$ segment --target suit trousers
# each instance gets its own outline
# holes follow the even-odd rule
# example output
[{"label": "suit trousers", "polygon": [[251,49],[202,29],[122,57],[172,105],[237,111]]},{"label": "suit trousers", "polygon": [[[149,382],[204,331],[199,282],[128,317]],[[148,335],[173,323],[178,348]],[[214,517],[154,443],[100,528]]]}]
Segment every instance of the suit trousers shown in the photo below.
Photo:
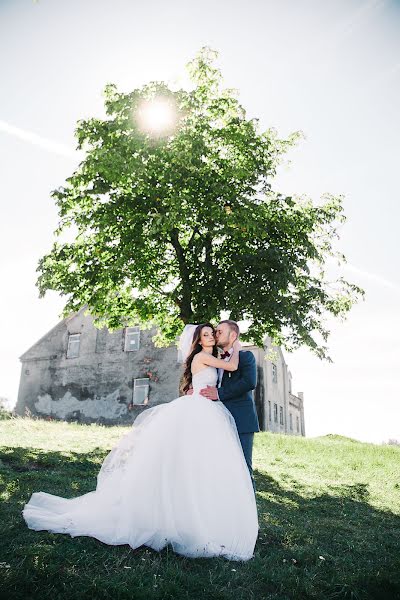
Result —
[{"label": "suit trousers", "polygon": [[254,436],[254,432],[249,433],[238,433],[246,462],[249,470],[254,491],[256,492],[255,482],[254,480],[252,466],[252,453]]}]

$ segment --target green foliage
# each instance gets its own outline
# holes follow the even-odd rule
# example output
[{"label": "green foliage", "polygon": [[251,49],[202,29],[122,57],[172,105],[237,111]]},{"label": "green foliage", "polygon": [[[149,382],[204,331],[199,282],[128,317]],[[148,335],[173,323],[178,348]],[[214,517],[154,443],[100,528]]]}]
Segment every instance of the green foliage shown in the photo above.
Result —
[{"label": "green foliage", "polygon": [[[85,158],[66,183],[52,194],[58,206],[60,220],[53,249],[39,261],[38,285],[41,297],[51,288],[67,296],[65,315],[86,305],[99,327],[105,325],[112,329],[135,323],[155,324],[160,328],[159,343],[169,343],[176,338],[184,323],[219,319],[221,311],[229,310],[232,319],[248,319],[251,323],[247,337],[260,345],[266,333],[290,350],[306,343],[319,357],[330,360],[325,343],[329,334],[323,319],[329,314],[343,318],[364,291],[341,278],[333,284],[325,280],[324,265],[330,255],[345,260],[333,247],[339,225],[345,221],[341,198],[326,194],[318,205],[304,197],[286,197],[272,190],[271,182],[284,155],[302,137],[299,131],[282,140],[273,127],[260,133],[257,119],[248,119],[233,90],[223,89],[221,72],[213,65],[216,53],[204,47],[187,67],[194,85],[192,91],[171,91],[164,82],[152,82],[129,93],[119,93],[114,85],[107,85],[104,91],[106,118],[79,121],[76,131],[78,147],[86,151]],[[176,129],[155,136],[143,130],[137,119],[143,102],[162,97],[176,108]],[[70,226],[76,234],[72,242],[61,241]]]},{"label": "green foliage", "polygon": [[0,420],[4,420],[11,419],[13,415],[12,416],[12,412],[7,406],[7,399],[5,398],[1,398],[0,396]]}]

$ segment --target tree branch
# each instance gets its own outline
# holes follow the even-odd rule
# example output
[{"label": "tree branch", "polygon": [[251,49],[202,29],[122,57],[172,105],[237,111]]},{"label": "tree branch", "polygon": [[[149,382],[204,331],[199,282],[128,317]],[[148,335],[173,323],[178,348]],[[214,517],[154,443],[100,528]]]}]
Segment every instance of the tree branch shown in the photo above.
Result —
[{"label": "tree branch", "polygon": [[195,240],[195,235],[200,233],[199,229],[196,225],[193,230],[193,232],[188,243],[188,248],[191,249],[192,249],[194,240]]},{"label": "tree branch", "polygon": [[186,263],[184,251],[179,241],[178,231],[175,227],[171,232],[170,239],[178,260],[179,270],[182,282],[182,293],[179,305],[181,312],[180,317],[185,323],[189,322],[192,315],[193,315],[192,306],[192,298],[190,280],[190,273]]}]

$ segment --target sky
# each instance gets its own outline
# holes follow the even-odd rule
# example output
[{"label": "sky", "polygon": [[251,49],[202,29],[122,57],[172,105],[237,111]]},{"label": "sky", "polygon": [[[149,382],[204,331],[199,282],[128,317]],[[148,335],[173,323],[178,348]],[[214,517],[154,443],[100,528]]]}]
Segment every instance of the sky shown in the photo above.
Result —
[{"label": "sky", "polygon": [[398,180],[400,116],[400,2],[392,0],[229,0],[196,2],[179,0],[138,2],[131,0],[0,0],[0,58],[2,81],[0,96],[0,254],[2,337],[0,348],[0,395],[14,405],[17,399],[20,370],[19,356],[58,322],[65,301],[54,291],[39,299],[36,285],[38,259],[50,250],[59,217],[49,192],[62,185],[79,163],[74,132],[78,119],[104,115],[102,91],[108,82],[127,92],[155,79],[185,85],[185,66],[204,45],[219,51],[217,66],[221,69],[226,87],[237,89],[248,118],[258,117],[261,130],[274,126],[282,137],[300,129],[306,137],[289,154],[290,164],[281,166],[272,186],[284,194],[306,194],[318,202],[323,193],[343,194],[346,223],[341,226],[336,248],[345,254],[348,264],[337,269],[332,263],[332,272],[365,289],[366,298],[353,308],[344,322],[329,319],[329,349],[333,363],[318,360],[306,347],[284,355],[293,376],[293,392],[304,392],[306,435],[310,437],[334,433],[377,443],[400,437],[400,296],[399,241],[400,204]]}]

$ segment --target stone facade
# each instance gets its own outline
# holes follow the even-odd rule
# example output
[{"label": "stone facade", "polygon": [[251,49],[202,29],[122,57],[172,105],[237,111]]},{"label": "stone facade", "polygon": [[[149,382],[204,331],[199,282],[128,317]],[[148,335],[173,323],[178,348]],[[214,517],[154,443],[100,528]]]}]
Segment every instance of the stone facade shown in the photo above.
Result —
[{"label": "stone facade", "polygon": [[249,345],[244,349],[252,351],[256,359],[257,367],[257,387],[255,391],[255,398],[261,430],[288,434],[305,436],[304,405],[304,392],[298,392],[296,396],[292,391],[292,375],[285,361],[281,348],[272,345],[271,339],[267,337],[264,341],[264,349]]},{"label": "stone facade", "polygon": [[[178,355],[176,345],[165,348],[156,348],[151,339],[157,331],[135,328],[125,328],[112,332],[94,327],[92,318],[83,307],[78,313],[64,319],[20,357],[22,367],[16,413],[78,421],[83,423],[130,424],[142,410],[169,401],[179,396],[179,384],[182,373],[182,365],[177,362]],[[244,348],[254,354],[257,363],[258,377],[255,399],[261,429],[297,435],[305,435],[303,397],[300,392],[296,397],[291,390],[291,376],[280,349],[275,347],[276,357],[275,363],[265,359],[269,341],[264,349],[249,345]]]}]

